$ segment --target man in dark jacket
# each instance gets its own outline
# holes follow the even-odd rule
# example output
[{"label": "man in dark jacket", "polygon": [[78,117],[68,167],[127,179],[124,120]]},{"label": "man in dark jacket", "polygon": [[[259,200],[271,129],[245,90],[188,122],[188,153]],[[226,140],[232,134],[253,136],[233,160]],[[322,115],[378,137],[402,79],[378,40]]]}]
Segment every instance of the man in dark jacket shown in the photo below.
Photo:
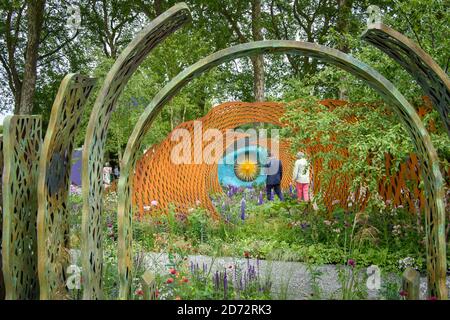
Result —
[{"label": "man in dark jacket", "polygon": [[268,200],[272,200],[272,188],[276,194],[281,201],[284,201],[280,186],[282,178],[282,164],[280,160],[272,156],[272,155],[269,151],[268,156],[268,162],[263,166],[268,169],[266,169],[267,178],[266,176],[266,191]]}]

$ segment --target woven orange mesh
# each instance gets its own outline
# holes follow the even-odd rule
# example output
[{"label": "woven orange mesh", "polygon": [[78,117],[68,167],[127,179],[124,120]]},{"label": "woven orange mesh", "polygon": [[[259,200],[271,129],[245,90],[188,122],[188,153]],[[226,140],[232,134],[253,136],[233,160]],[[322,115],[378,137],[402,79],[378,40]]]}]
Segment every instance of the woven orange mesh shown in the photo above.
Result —
[{"label": "woven orange mesh", "polygon": [[[185,212],[192,206],[199,205],[207,209],[215,215],[216,211],[209,197],[210,192],[220,192],[221,188],[218,181],[217,170],[217,162],[224,154],[214,154],[213,160],[208,163],[175,164],[171,160],[171,154],[179,140],[174,141],[174,133],[182,129],[187,130],[192,138],[197,140],[191,142],[192,161],[203,151],[206,145],[211,145],[211,141],[202,141],[198,139],[202,135],[194,135],[194,121],[190,121],[181,124],[174,129],[164,141],[146,151],[143,157],[137,161],[133,184],[133,200],[141,216],[152,207],[150,202],[157,200],[157,208],[167,210],[170,204],[174,205],[178,211]],[[285,113],[283,104],[269,102],[255,103],[231,102],[216,106],[205,116],[195,121],[201,122],[203,132],[208,129],[218,129],[224,136],[222,150],[227,148],[225,135],[226,129],[233,129],[249,123],[268,123],[281,126],[280,118]],[[279,149],[279,155],[286,172],[291,172],[294,159],[289,149],[289,144],[285,142],[280,142]],[[282,187],[289,188],[290,174],[285,174],[282,181]],[[235,140],[244,136],[237,134]],[[268,140],[267,144],[270,150],[271,144]]]}]

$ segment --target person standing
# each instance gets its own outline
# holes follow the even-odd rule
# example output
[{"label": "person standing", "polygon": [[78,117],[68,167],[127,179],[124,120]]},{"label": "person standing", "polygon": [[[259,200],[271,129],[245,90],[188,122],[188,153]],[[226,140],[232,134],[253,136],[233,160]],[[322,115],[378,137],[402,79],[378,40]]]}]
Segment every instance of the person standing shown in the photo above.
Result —
[{"label": "person standing", "polygon": [[113,172],[115,177],[115,179],[119,179],[120,175],[120,172],[118,167],[117,164],[114,168]]},{"label": "person standing", "polygon": [[294,165],[293,174],[293,179],[296,184],[297,196],[298,200],[309,201],[309,189],[310,179],[309,164],[303,152],[297,152],[297,159]]},{"label": "person standing", "polygon": [[104,187],[106,188],[110,186],[111,182],[112,169],[108,162],[107,161],[103,169],[103,179]]},{"label": "person standing", "polygon": [[281,186],[280,186],[282,178],[282,164],[280,160],[276,158],[269,151],[268,156],[268,162],[263,166],[268,169],[266,169],[266,189],[267,199],[272,202],[272,189],[282,202],[284,199],[281,190]]}]

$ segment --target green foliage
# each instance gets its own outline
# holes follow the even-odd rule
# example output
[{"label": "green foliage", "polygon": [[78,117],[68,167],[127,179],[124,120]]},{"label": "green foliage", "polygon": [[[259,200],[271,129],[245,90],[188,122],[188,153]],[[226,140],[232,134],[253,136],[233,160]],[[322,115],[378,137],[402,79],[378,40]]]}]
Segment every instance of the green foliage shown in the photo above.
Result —
[{"label": "green foliage", "polygon": [[[310,147],[320,146],[325,149],[331,146],[332,152],[320,151],[311,155],[311,162],[320,162],[324,165],[322,171],[313,173],[318,175],[323,186],[327,186],[330,181],[338,177],[353,177],[353,192],[364,186],[371,194],[369,206],[379,205],[377,195],[379,179],[384,176],[392,174],[399,169],[400,162],[404,162],[414,150],[411,140],[395,114],[384,104],[380,102],[373,104],[360,103],[341,106],[331,110],[327,107],[318,103],[316,97],[310,97],[290,104],[284,118],[290,125],[282,129],[282,136],[291,142],[293,150],[305,150]],[[432,135],[433,142],[440,156],[443,172],[447,171],[449,167],[448,155],[450,146],[450,142],[446,132],[442,130]],[[390,154],[395,161],[390,172],[385,172],[385,154]],[[329,165],[334,162],[343,164],[338,168]],[[344,156],[348,151],[348,157]]]}]

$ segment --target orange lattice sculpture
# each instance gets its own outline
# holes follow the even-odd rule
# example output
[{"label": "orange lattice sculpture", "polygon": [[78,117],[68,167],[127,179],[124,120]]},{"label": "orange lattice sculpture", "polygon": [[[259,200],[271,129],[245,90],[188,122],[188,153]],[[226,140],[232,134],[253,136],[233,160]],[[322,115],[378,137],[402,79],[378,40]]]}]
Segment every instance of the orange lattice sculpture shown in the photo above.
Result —
[{"label": "orange lattice sculpture", "polygon": [[[204,140],[201,135],[195,135],[196,126],[200,123],[203,131],[210,129],[216,129],[225,137],[226,131],[250,123],[267,123],[282,126],[280,119],[284,112],[283,104],[270,102],[264,103],[252,103],[233,102],[221,104],[215,107],[205,116],[195,121],[191,121],[180,124],[164,141],[146,151],[143,157],[138,161],[134,178],[134,202],[141,216],[150,209],[153,201],[157,201],[158,208],[167,209],[171,203],[180,211],[185,212],[192,206],[199,205],[206,208],[215,216],[216,211],[209,197],[209,192],[220,192],[221,188],[218,180],[217,165],[223,154],[212,154],[207,164],[203,161],[195,161],[202,158],[201,152],[209,145],[215,144]],[[189,148],[193,151],[190,163],[176,164],[171,159],[171,155],[179,140],[177,136],[181,132],[188,133],[193,139]],[[294,159],[289,149],[289,144],[285,142],[279,142],[279,156],[286,173],[282,179],[282,188],[288,188]],[[222,150],[227,149],[226,138],[216,143],[222,144]],[[236,134],[233,140],[243,138],[245,134]],[[272,142],[259,140],[267,145],[270,150]]]}]

